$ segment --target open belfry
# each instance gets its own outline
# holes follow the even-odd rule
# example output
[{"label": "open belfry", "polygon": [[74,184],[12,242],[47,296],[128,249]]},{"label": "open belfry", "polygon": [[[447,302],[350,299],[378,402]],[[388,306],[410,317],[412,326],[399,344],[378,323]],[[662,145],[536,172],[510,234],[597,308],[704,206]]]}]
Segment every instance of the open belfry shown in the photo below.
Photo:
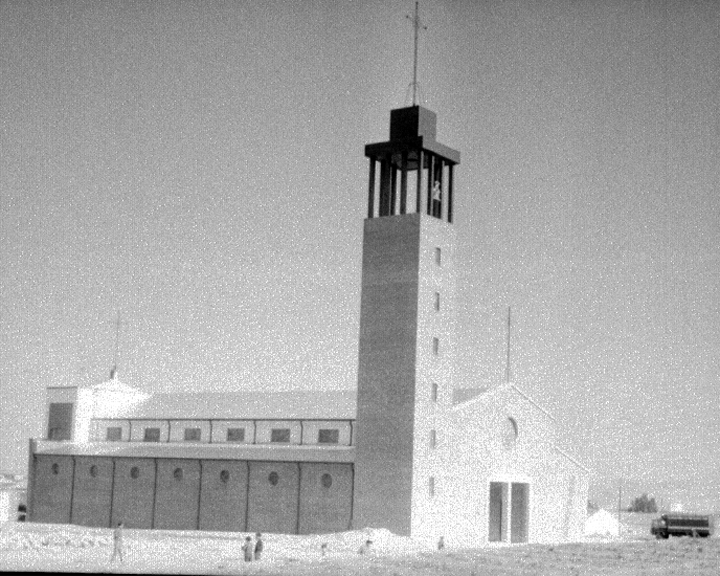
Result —
[{"label": "open belfry", "polygon": [[437,142],[435,113],[415,105],[391,111],[389,140],[365,146],[369,160],[368,209],[364,231],[357,391],[147,393],[122,383],[114,370],[109,381],[87,387],[48,387],[45,437],[30,442],[28,513],[30,521],[110,527],[121,521],[129,528],[295,533],[324,533],[372,527],[435,542],[442,535],[448,544],[478,545],[490,542],[570,541],[583,535],[589,472],[557,444],[557,421],[512,381],[479,387],[472,374],[457,374],[453,341],[454,279],[458,266],[454,222],[457,205],[453,174],[461,159],[458,152]]}]

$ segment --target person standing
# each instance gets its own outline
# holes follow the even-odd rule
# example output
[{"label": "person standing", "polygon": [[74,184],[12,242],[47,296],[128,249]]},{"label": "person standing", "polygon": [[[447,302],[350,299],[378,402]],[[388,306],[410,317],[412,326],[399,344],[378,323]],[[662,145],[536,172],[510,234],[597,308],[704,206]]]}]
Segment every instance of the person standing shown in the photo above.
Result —
[{"label": "person standing", "polygon": [[252,561],[254,548],[251,536],[247,536],[243,545],[242,548],[244,555],[244,562],[248,562]]},{"label": "person standing", "polygon": [[254,550],[254,560],[259,561],[261,558],[264,547],[264,544],[262,538],[262,533],[256,533],[256,540]]},{"label": "person standing", "polygon": [[118,557],[121,564],[123,561],[123,530],[124,526],[122,521],[119,521],[113,532],[113,552],[111,558],[111,562],[114,562]]}]

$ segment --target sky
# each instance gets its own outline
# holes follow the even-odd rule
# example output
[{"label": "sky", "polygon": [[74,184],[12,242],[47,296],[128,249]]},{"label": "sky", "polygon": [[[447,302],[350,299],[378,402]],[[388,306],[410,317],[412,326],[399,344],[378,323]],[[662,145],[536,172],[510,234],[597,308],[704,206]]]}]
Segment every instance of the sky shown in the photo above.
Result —
[{"label": "sky", "polygon": [[[28,438],[41,436],[46,386],[92,384],[105,380],[117,356],[121,380],[146,391],[348,389],[356,387],[363,219],[366,215],[368,165],[363,145],[388,139],[389,110],[411,105],[414,1],[263,1],[50,2],[0,1],[0,439],[0,471],[26,472]],[[707,0],[524,0],[444,1],[422,2],[418,63],[419,101],[438,115],[438,141],[462,152],[455,174],[455,222],[458,241],[456,387],[495,385],[505,377],[507,310],[512,308],[511,365],[514,382],[556,416],[566,447],[591,469],[591,499],[612,506],[622,485],[625,495],[652,494],[663,502],[693,509],[720,508],[720,29],[720,3]]]}]

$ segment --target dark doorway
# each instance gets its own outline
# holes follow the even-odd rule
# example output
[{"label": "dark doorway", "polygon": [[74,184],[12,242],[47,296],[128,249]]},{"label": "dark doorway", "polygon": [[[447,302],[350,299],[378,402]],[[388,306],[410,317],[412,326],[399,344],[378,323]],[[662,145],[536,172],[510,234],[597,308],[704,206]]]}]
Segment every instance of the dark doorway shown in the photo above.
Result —
[{"label": "dark doorway", "polygon": [[529,483],[490,482],[489,491],[488,522],[488,542],[502,542],[523,543],[529,541]]},{"label": "dark doorway", "polygon": [[498,542],[503,540],[504,528],[503,522],[504,500],[504,494],[507,484],[499,482],[491,482],[489,492],[489,525],[488,540],[491,542]]},{"label": "dark doorway", "polygon": [[511,543],[523,543],[528,541],[529,495],[529,484],[525,483],[513,483],[511,490]]},{"label": "dark doorway", "polygon": [[73,403],[51,403],[49,407],[48,420],[48,428],[47,439],[56,441],[71,440],[72,436]]}]

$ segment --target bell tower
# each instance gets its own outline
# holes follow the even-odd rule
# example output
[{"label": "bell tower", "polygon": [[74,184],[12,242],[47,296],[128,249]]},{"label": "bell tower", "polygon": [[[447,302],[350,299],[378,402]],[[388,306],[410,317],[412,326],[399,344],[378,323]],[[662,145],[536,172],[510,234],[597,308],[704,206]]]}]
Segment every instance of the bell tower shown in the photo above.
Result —
[{"label": "bell tower", "polygon": [[387,528],[395,533],[415,536],[432,535],[433,513],[442,486],[440,451],[443,445],[444,414],[452,395],[450,378],[454,345],[452,325],[455,232],[453,228],[454,168],[460,161],[460,153],[436,141],[436,114],[418,105],[390,111],[390,141],[366,145],[365,154],[369,159],[368,211],[364,226],[358,380],[357,422],[353,527]]}]

